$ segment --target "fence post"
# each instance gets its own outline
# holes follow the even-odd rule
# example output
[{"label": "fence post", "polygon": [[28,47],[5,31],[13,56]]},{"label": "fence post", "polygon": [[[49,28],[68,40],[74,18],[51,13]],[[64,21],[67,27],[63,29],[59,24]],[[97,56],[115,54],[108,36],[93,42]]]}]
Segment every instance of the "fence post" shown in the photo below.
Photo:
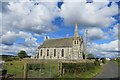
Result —
[{"label": "fence post", "polygon": [[63,76],[65,72],[65,71],[64,67],[63,70]]},{"label": "fence post", "polygon": [[58,77],[59,75],[59,62],[58,64]]},{"label": "fence post", "polygon": [[52,64],[50,64],[50,78],[52,78]]},{"label": "fence post", "polygon": [[62,75],[62,62],[60,62],[60,78]]},{"label": "fence post", "polygon": [[27,80],[27,63],[25,63],[24,66],[24,80]]}]

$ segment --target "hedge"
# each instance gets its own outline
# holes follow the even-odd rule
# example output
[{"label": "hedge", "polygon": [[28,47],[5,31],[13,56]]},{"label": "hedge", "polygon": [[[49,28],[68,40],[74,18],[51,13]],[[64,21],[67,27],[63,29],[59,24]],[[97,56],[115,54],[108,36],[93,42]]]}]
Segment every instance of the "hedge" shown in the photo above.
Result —
[{"label": "hedge", "polygon": [[100,65],[99,61],[95,61],[94,63],[62,63],[63,69],[64,69],[64,73],[72,73],[73,75],[73,73],[77,74],[83,72],[85,72],[95,69],[96,66],[100,66]]}]

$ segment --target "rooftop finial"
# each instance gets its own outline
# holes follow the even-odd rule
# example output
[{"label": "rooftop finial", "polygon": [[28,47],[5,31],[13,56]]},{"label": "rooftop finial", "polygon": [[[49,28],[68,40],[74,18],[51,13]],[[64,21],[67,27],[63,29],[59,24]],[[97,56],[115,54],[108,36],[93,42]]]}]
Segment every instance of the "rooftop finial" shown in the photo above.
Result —
[{"label": "rooftop finial", "polygon": [[44,39],[45,40],[49,39],[50,38],[46,35]]}]

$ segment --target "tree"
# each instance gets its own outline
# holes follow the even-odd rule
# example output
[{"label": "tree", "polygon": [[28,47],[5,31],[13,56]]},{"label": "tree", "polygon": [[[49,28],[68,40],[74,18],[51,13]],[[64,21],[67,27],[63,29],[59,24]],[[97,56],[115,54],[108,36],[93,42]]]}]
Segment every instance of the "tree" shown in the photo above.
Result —
[{"label": "tree", "polygon": [[22,50],[18,53],[18,57],[22,59],[28,56],[26,52]]},{"label": "tree", "polygon": [[105,58],[101,58],[102,62],[102,63],[106,63],[106,59]]},{"label": "tree", "polygon": [[92,54],[88,54],[87,57],[87,59],[94,59],[94,55]]}]

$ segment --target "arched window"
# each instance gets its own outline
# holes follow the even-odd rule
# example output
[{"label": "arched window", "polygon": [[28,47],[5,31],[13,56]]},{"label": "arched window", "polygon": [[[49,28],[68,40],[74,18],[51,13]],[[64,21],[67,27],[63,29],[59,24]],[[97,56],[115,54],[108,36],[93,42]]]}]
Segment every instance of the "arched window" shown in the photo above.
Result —
[{"label": "arched window", "polygon": [[49,49],[47,49],[47,56],[49,56]]},{"label": "arched window", "polygon": [[56,49],[54,49],[54,58],[56,55]]},{"label": "arched window", "polygon": [[78,41],[77,39],[77,43],[78,45]]},{"label": "arched window", "polygon": [[75,39],[74,44],[76,44],[76,40]]},{"label": "arched window", "polygon": [[64,49],[62,49],[62,57],[64,57]]},{"label": "arched window", "polygon": [[41,57],[42,55],[42,48],[40,54],[41,52]]}]

